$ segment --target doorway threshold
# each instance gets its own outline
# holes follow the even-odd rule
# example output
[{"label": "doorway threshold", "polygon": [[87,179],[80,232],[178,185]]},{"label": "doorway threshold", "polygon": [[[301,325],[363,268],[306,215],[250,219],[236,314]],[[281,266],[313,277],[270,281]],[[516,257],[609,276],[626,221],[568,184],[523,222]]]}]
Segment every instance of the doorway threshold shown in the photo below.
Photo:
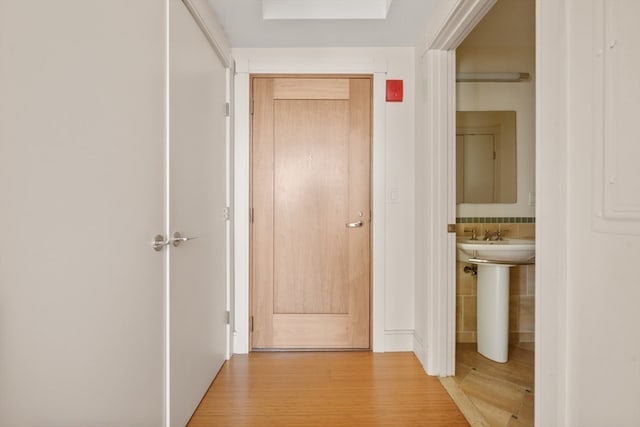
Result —
[{"label": "doorway threshold", "polygon": [[460,387],[454,378],[455,377],[438,377],[441,383],[454,402],[472,427],[492,427],[485,419],[481,413]]}]

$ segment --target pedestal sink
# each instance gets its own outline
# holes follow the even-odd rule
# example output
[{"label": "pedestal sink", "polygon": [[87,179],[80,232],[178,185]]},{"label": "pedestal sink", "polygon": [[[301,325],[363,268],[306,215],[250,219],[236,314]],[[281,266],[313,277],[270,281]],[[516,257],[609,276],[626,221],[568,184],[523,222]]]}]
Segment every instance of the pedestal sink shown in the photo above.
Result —
[{"label": "pedestal sink", "polygon": [[535,260],[535,240],[523,239],[509,239],[488,241],[463,239],[457,241],[457,257],[459,261],[477,264],[477,330],[478,352],[489,359],[503,363],[508,360],[509,312],[509,268],[518,265],[533,264]]}]

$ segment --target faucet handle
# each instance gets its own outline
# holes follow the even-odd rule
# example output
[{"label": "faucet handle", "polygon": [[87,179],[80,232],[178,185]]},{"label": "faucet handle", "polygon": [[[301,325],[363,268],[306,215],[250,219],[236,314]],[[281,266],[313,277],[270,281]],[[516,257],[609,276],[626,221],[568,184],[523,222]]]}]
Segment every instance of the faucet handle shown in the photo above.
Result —
[{"label": "faucet handle", "polygon": [[499,228],[496,232],[497,240],[503,240],[504,233],[508,232],[510,230],[506,229],[501,229]]},{"label": "faucet handle", "polygon": [[470,232],[471,232],[472,236],[471,235],[471,240],[477,240],[477,234],[475,228],[464,228],[463,232],[464,231],[465,233]]}]

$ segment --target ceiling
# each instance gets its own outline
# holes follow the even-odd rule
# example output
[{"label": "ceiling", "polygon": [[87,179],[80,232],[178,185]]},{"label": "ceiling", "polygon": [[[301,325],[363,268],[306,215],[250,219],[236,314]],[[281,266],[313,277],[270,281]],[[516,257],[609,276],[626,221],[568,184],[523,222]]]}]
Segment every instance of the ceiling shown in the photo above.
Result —
[{"label": "ceiling", "polygon": [[301,47],[392,47],[415,46],[423,34],[430,15],[439,0],[392,0],[386,19],[323,19],[317,20],[301,19],[262,19],[262,0],[207,0],[224,28],[231,44],[234,48]]},{"label": "ceiling", "polygon": [[499,0],[460,45],[464,48],[481,48],[530,47],[535,47],[535,0]]}]

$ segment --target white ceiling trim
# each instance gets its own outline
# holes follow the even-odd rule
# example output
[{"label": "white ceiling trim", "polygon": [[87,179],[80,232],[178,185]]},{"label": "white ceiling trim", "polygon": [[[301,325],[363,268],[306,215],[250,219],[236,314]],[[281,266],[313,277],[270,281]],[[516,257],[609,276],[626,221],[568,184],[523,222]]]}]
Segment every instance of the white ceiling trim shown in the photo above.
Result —
[{"label": "white ceiling trim", "polygon": [[268,20],[297,20],[302,19],[325,20],[360,19],[386,19],[391,4],[393,0],[262,0],[262,5],[263,19]]}]

